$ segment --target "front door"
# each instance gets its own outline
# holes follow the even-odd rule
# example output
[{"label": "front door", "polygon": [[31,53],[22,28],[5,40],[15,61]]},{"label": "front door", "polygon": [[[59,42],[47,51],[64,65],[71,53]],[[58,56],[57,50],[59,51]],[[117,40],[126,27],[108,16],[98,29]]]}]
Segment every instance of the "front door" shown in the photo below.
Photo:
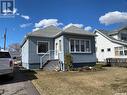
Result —
[{"label": "front door", "polygon": [[55,59],[60,59],[61,47],[61,40],[57,40],[59,41],[55,41]]}]

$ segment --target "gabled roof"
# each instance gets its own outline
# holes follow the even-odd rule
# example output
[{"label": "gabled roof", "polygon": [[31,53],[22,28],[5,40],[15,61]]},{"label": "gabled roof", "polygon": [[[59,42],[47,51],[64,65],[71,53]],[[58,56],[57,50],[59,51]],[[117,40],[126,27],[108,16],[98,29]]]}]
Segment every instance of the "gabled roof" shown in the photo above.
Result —
[{"label": "gabled roof", "polygon": [[127,30],[127,26],[124,26],[124,27],[114,30],[111,32],[109,32],[109,35],[115,35],[122,31],[123,30]]},{"label": "gabled roof", "polygon": [[116,39],[109,35],[111,33],[108,31],[102,30],[98,30],[96,28],[94,33],[97,32],[109,40],[115,43],[122,44],[123,45],[127,45],[127,41],[119,40]]}]

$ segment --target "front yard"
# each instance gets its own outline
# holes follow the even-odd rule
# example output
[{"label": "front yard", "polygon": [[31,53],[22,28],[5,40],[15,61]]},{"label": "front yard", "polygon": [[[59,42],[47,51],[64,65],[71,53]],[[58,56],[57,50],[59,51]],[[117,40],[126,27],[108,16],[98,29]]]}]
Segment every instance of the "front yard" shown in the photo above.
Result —
[{"label": "front yard", "polygon": [[[52,72],[36,71],[37,73],[35,74],[38,79],[32,80],[33,83],[42,94],[43,95],[122,95],[127,95],[127,68],[109,67],[110,68],[106,68],[106,70],[93,72]],[[32,71],[31,73],[27,73],[27,76],[28,74],[30,78],[32,74]]]}]

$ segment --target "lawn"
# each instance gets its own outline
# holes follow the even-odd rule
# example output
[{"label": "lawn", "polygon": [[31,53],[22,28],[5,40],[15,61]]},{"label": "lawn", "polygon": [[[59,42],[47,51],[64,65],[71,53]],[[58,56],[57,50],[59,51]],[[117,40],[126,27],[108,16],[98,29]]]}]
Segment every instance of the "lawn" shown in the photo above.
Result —
[{"label": "lawn", "polygon": [[[92,72],[52,72],[36,71],[37,73],[35,74],[38,79],[32,80],[33,83],[42,94],[43,95],[127,95],[127,68],[109,67],[105,69],[107,70]],[[33,73],[29,73],[29,77],[31,74]]]}]

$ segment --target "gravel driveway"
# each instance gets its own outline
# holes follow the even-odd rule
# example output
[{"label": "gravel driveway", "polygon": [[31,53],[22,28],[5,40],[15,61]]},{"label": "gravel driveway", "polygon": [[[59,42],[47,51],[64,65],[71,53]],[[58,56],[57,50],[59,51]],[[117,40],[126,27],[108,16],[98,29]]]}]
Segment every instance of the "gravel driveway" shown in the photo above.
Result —
[{"label": "gravel driveway", "polygon": [[14,79],[13,80],[8,78],[7,76],[0,76],[0,95],[40,95],[33,85],[30,80],[29,80],[20,72],[18,68],[16,68],[15,73]]}]

